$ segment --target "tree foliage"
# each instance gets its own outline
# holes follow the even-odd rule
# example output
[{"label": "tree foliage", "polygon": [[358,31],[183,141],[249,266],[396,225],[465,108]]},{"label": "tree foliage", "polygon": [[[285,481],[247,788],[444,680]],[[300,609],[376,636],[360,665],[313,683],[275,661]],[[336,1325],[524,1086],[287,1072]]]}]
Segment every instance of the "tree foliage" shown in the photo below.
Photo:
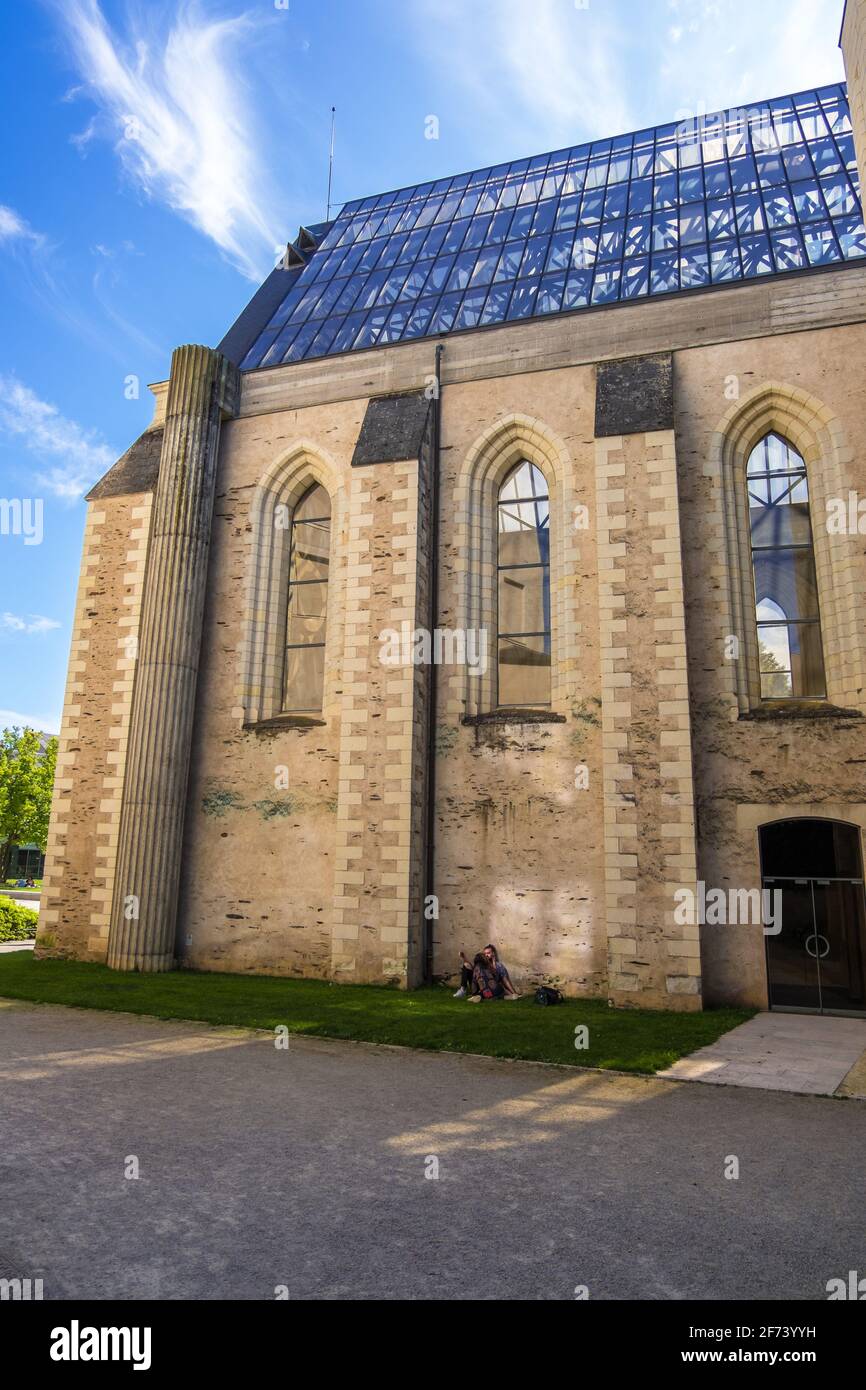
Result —
[{"label": "tree foliage", "polygon": [[34,729],[5,729],[0,737],[0,884],[5,879],[12,845],[34,843],[44,852],[46,845],[57,752],[57,738],[46,739]]}]

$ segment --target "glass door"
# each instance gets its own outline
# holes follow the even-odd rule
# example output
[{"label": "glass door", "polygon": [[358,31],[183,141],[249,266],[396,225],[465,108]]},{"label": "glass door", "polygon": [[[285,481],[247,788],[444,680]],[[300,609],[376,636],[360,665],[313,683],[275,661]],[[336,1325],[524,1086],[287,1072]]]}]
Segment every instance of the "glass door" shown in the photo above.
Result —
[{"label": "glass door", "polygon": [[795,818],[771,823],[759,829],[760,853],[764,888],[781,892],[782,917],[780,934],[766,937],[769,1004],[771,1008],[832,1013],[866,1015],[866,907],[859,828],[844,822],[814,818]]},{"label": "glass door", "polygon": [[815,921],[812,885],[809,879],[790,880],[765,878],[764,888],[781,892],[781,930],[778,935],[767,935],[768,984],[770,1008],[789,1008],[820,1011],[821,999],[817,957],[809,947],[815,935]]},{"label": "glass door", "polygon": [[813,885],[815,912],[815,935],[806,945],[810,953],[814,953],[818,972],[822,1012],[866,1013],[866,999],[864,995],[864,960],[866,956],[866,924],[864,920],[863,887],[861,880],[814,880]]},{"label": "glass door", "polygon": [[765,878],[764,887],[781,892],[782,928],[777,936],[767,935],[768,988],[770,1008],[827,1013],[866,1014],[866,914],[862,879],[797,879]]}]

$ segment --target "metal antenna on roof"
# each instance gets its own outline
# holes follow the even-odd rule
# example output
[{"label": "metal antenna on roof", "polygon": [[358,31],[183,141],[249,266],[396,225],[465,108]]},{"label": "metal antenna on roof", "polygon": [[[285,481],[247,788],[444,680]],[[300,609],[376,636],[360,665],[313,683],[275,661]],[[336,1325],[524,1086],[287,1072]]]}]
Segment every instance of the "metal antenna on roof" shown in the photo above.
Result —
[{"label": "metal antenna on roof", "polygon": [[326,221],[330,221],[331,193],[334,155],[335,141],[335,129],[336,107],[332,105],[331,112],[331,130],[329,160],[328,191]]}]

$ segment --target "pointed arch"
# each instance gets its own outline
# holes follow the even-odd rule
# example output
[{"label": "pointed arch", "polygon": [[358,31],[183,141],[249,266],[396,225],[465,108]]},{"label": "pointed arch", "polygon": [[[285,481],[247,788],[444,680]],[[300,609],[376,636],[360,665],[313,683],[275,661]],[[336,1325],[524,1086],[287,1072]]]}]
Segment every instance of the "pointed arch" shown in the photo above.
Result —
[{"label": "pointed arch", "polygon": [[[331,555],[336,554],[335,540],[342,531],[345,501],[339,470],[327,453],[307,439],[297,441],[269,465],[256,486],[250,506],[244,634],[240,649],[238,713],[242,723],[254,724],[276,717],[282,711],[286,623],[287,619],[289,548],[293,513],[298,504],[317,483],[327,492],[331,507]],[[326,622],[326,650],[339,650],[342,606],[339,596],[340,575],[334,574],[328,588]],[[322,717],[327,718],[335,703],[326,657]]]},{"label": "pointed arch", "polygon": [[747,462],[753,450],[768,434],[777,434],[790,443],[805,462],[811,511],[815,562],[820,600],[828,700],[833,704],[862,708],[866,684],[863,642],[854,611],[847,611],[841,599],[855,582],[856,548],[846,536],[830,536],[826,523],[828,499],[848,497],[848,469],[853,457],[837,415],[813,394],[780,381],[767,381],[755,387],[727,410],[712,437],[710,470],[720,477],[727,567],[730,632],[737,637],[741,658],[730,663],[731,681],[741,714],[761,703],[758,644],[755,621],[746,481]]},{"label": "pointed arch", "polygon": [[571,559],[573,470],[567,447],[542,421],[521,413],[511,413],[492,422],[473,442],[462,461],[457,478],[454,545],[462,578],[458,609],[458,624],[467,630],[487,632],[489,658],[486,672],[479,676],[463,671],[451,677],[450,707],[456,712],[474,715],[492,711],[496,705],[497,587],[497,507],[500,488],[515,465],[525,460],[537,467],[546,481],[550,502],[551,711],[562,711],[568,702],[567,684],[575,659],[574,588],[566,583],[566,569]]}]

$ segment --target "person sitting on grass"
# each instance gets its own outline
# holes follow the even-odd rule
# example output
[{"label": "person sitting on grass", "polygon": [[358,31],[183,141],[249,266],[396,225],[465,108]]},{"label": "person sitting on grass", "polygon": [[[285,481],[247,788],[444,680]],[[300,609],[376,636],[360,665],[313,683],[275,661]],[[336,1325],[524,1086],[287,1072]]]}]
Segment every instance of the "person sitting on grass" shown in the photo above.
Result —
[{"label": "person sitting on grass", "polygon": [[491,942],[483,949],[483,954],[494,971],[497,980],[503,989],[503,997],[510,1000],[515,1000],[520,997],[513,984],[506,966],[500,961],[497,949]]},{"label": "person sitting on grass", "polygon": [[495,969],[488,957],[481,951],[474,957],[472,973],[472,992],[468,1002],[479,1002],[503,998],[505,993],[504,988],[496,973]]},{"label": "person sitting on grass", "polygon": [[462,948],[459,953],[461,975],[459,987],[452,997],[457,998],[463,998],[472,992],[473,972],[473,964],[468,960]]},{"label": "person sitting on grass", "polygon": [[[490,942],[480,954],[484,958],[485,968],[493,972],[497,982],[502,988],[502,994],[495,996],[509,999],[518,999],[520,996],[514,987],[504,963],[500,961],[496,947]],[[472,998],[477,996],[477,989],[474,977],[474,973],[479,957],[477,954],[472,964],[461,949],[459,953],[461,968],[460,986],[454,993],[454,998],[464,998],[468,995]]]}]

